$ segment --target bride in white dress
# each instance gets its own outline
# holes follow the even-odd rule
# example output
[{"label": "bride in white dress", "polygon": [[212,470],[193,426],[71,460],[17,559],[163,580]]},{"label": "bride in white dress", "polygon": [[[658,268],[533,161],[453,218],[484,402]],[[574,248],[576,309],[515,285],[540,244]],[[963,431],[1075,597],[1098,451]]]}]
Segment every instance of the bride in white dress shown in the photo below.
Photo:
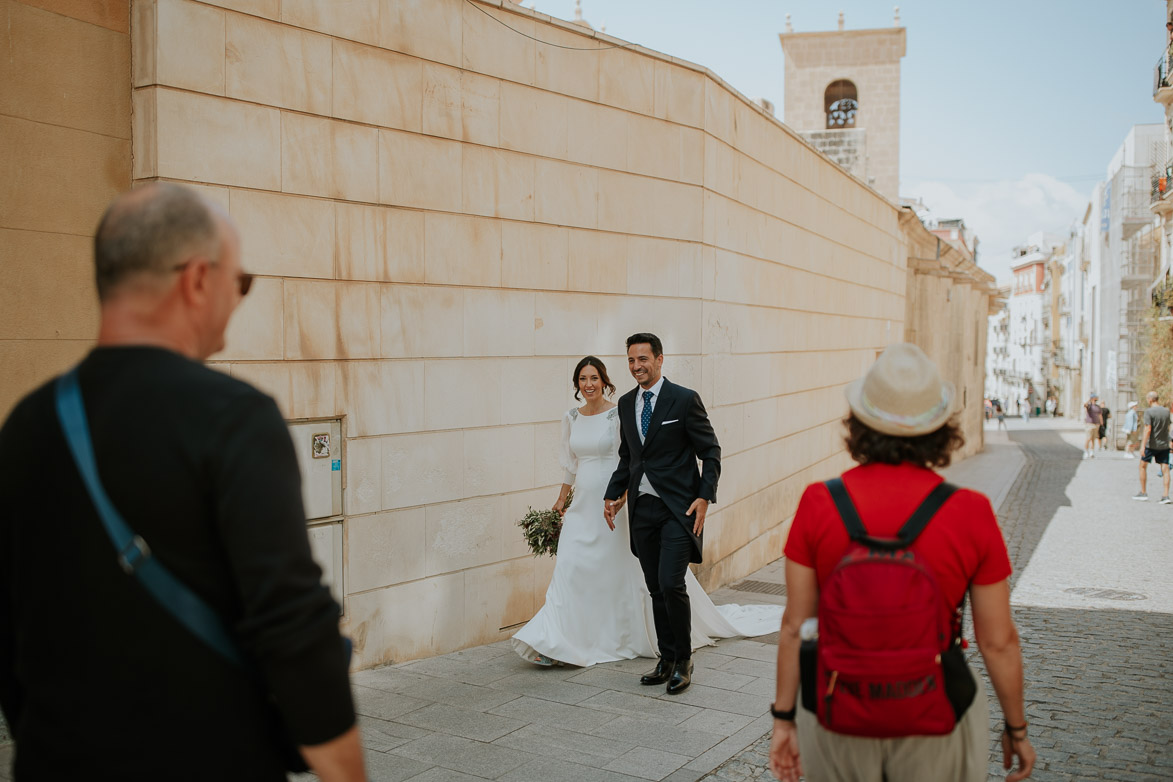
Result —
[{"label": "bride in white dress", "polygon": [[[570,508],[565,511],[554,570],[543,608],[513,638],[513,647],[523,658],[544,666],[560,662],[583,666],[623,659],[658,656],[651,600],[637,559],[630,552],[627,511],[617,513],[613,530],[603,517],[603,494],[618,463],[619,424],[617,407],[606,400],[615,390],[600,359],[589,356],[580,361],[573,377],[577,398],[584,398],[584,407],[572,409],[563,416],[560,460],[566,472],[555,510],[561,511],[572,486],[575,493]],[[691,606],[693,648],[713,644],[713,638],[762,635],[778,630],[783,608],[771,605],[715,606],[689,569],[685,578]]]}]

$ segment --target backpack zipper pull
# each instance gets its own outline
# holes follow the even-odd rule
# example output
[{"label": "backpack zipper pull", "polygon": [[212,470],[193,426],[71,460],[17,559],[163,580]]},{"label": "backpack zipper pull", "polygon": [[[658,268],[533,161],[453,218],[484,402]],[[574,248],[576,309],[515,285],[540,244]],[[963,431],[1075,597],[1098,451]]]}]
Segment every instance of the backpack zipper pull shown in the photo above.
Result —
[{"label": "backpack zipper pull", "polygon": [[825,705],[825,710],[827,725],[829,726],[833,724],[832,719],[832,698],[837,681],[838,675],[838,671],[832,671],[827,689],[824,697]]}]

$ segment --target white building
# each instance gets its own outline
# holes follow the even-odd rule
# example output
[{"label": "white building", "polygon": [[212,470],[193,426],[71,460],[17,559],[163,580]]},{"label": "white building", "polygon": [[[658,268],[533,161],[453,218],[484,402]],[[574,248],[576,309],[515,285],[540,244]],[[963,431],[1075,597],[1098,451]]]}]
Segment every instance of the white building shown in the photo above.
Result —
[{"label": "white building", "polygon": [[1023,406],[1042,409],[1048,394],[1055,390],[1056,383],[1052,382],[1054,350],[1052,342],[1052,302],[1049,265],[1054,258],[1062,256],[1067,245],[1057,236],[1040,232],[1030,236],[1026,242],[1013,250],[1011,284],[999,290],[1002,306],[998,312],[989,318],[987,342],[987,398],[1003,400],[1008,414],[1020,413]]},{"label": "white building", "polygon": [[[987,392],[993,397],[1019,400],[1030,395],[1032,407],[1041,407],[1048,395],[1055,395],[1062,413],[1078,417],[1082,404],[1094,391],[1112,411],[1121,411],[1144,393],[1135,384],[1141,357],[1142,321],[1152,299],[1154,286],[1160,283],[1163,231],[1162,219],[1153,215],[1164,194],[1154,182],[1155,160],[1164,166],[1166,128],[1162,124],[1134,125],[1109,163],[1105,181],[1096,185],[1084,216],[1067,238],[1037,233],[1014,251],[1013,278],[1004,316],[991,316],[988,369],[993,379]],[[1111,420],[1113,434],[1117,423],[1115,415]],[[1005,356],[994,353],[1000,346]]]},{"label": "white building", "polygon": [[1050,307],[1048,280],[1048,266],[1055,252],[1063,246],[1062,240],[1054,235],[1040,232],[1030,236],[1025,243],[1013,250],[1011,294],[1008,301],[1009,353],[1013,399],[1032,408],[1042,409],[1049,390],[1048,379],[1051,352]]},{"label": "white building", "polygon": [[1057,253],[1051,264],[1050,285],[1056,292],[1056,304],[1052,320],[1052,384],[1060,413],[1072,416],[1077,415],[1088,391],[1084,386],[1084,362],[1088,344],[1085,300],[1088,288],[1088,266],[1085,262],[1084,227],[1091,211],[1089,206],[1082,222],[1073,227],[1063,252]]},{"label": "white building", "polygon": [[1018,395],[1017,384],[1014,378],[1010,355],[1009,300],[1011,292],[1010,285],[999,288],[997,301],[998,311],[988,317],[985,395],[987,399],[999,401],[1007,413],[1014,410],[1012,402]]},{"label": "white building", "polygon": [[[1142,320],[1150,304],[1150,290],[1157,273],[1160,256],[1161,232],[1158,220],[1150,209],[1152,168],[1155,161],[1164,157],[1165,129],[1163,124],[1134,125],[1108,165],[1107,180],[1095,190],[1083,240],[1088,268],[1087,317],[1090,349],[1086,366],[1085,392],[1098,391],[1102,401],[1113,411],[1123,410],[1142,393],[1135,385],[1141,350],[1140,336]],[[1115,432],[1115,415],[1110,422]]]}]

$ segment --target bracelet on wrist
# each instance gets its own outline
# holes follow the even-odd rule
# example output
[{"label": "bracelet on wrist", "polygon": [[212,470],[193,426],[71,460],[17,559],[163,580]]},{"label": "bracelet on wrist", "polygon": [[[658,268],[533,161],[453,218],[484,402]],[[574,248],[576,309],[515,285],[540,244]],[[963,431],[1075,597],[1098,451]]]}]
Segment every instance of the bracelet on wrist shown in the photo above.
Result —
[{"label": "bracelet on wrist", "polygon": [[1012,726],[1008,720],[1004,720],[1004,732],[1012,739],[1017,740],[1025,738],[1027,729],[1029,723],[1025,721],[1021,726]]},{"label": "bracelet on wrist", "polygon": [[795,721],[797,706],[793,707],[788,710],[778,710],[773,703],[770,706],[770,711],[774,719],[791,722]]}]

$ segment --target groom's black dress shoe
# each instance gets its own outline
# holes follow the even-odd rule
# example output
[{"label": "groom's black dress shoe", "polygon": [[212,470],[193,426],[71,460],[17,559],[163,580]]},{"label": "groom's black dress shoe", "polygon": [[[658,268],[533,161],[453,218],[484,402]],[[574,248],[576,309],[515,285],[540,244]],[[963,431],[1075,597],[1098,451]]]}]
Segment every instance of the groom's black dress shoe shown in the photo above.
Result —
[{"label": "groom's black dress shoe", "polygon": [[661,657],[655,669],[647,674],[641,676],[640,685],[657,685],[662,684],[668,681],[672,673],[674,665],[672,662]]},{"label": "groom's black dress shoe", "polygon": [[667,694],[677,694],[682,692],[690,686],[691,682],[691,674],[693,670],[693,665],[691,660],[679,661],[674,664],[671,675],[668,681],[667,690]]}]

